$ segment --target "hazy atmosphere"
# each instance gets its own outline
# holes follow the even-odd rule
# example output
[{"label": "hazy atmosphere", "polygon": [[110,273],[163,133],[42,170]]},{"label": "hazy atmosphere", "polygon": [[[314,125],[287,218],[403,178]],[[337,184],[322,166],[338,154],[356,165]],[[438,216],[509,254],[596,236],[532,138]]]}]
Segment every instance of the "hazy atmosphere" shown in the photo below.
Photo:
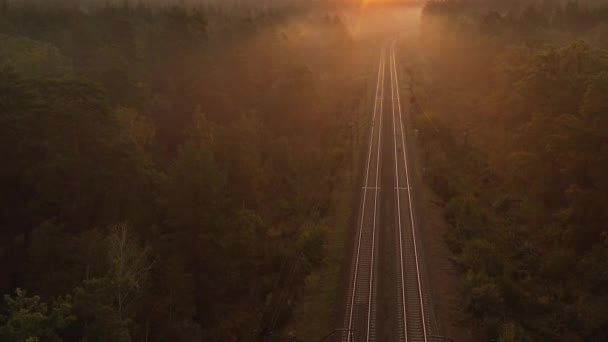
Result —
[{"label": "hazy atmosphere", "polygon": [[82,341],[303,341],[379,342],[438,341],[608,341],[608,1],[490,0],[395,1],[387,0],[126,0],[0,0],[0,193],[0,342]]}]

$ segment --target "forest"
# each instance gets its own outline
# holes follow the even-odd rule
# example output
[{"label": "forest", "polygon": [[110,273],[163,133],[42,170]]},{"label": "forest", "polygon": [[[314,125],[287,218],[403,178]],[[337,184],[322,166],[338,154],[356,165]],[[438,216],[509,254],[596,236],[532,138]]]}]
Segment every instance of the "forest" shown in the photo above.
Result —
[{"label": "forest", "polygon": [[367,94],[366,73],[352,74],[360,56],[342,19],[331,12],[307,12],[295,7],[219,7],[148,6],[143,2],[85,8],[62,6],[17,6],[5,0],[0,6],[0,154],[4,162],[0,172],[0,291],[0,341],[255,341],[286,323],[304,290],[307,278],[325,259],[327,235],[334,229],[327,222],[335,207],[335,193],[351,187],[360,136],[359,100]]},{"label": "forest", "polygon": [[608,209],[608,6],[600,2],[554,1],[433,1],[426,5],[422,15],[419,42],[404,47],[402,62],[411,79],[414,96],[412,100],[425,168],[424,177],[439,197],[447,225],[444,235],[460,277],[460,306],[456,314],[462,325],[474,327],[479,341],[605,341],[608,337]]},{"label": "forest", "polygon": [[603,0],[447,0],[426,2],[417,28],[388,10],[373,18],[376,31],[354,30],[348,7],[291,1],[230,2],[185,0],[176,5],[161,1],[0,1],[0,248],[0,341],[256,341],[293,339],[313,342],[334,328],[347,227],[357,202],[356,188],[366,146],[379,46],[391,33],[408,31],[398,46],[398,70],[404,74],[404,107],[411,110],[424,181],[433,189],[445,223],[443,237],[458,277],[458,304],[453,320],[474,332],[474,341],[608,341],[608,17],[608,4]]}]

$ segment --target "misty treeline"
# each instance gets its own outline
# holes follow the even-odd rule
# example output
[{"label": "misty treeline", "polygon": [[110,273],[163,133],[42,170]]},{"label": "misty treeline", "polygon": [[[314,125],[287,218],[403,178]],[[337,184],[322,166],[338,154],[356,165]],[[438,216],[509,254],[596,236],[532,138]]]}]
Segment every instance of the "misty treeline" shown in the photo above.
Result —
[{"label": "misty treeline", "polygon": [[74,7],[85,10],[108,6],[137,6],[141,5],[159,7],[168,7],[177,5],[181,7],[196,8],[203,6],[212,6],[224,8],[230,8],[231,10],[240,9],[254,9],[262,6],[283,7],[291,7],[306,4],[307,0],[0,0],[2,2],[15,7],[20,6],[57,7]]},{"label": "misty treeline", "polygon": [[338,17],[324,15],[300,17],[290,9],[243,11],[238,15],[215,8],[185,9],[177,7],[105,6],[89,11],[59,7],[14,7],[5,5],[0,8],[0,157],[0,291],[6,295],[0,306],[0,341],[234,341],[255,340],[262,331],[278,328],[290,315],[305,277],[324,257],[324,217],[330,205],[330,193],[342,185],[351,159],[355,106],[363,90],[350,71],[355,60],[350,36]]},{"label": "misty treeline", "polygon": [[505,7],[505,3],[487,2],[482,5],[467,2],[430,2],[423,11],[420,45],[411,47],[410,51],[420,51],[417,62],[409,62],[408,69],[414,83],[414,105],[418,113],[416,122],[426,166],[425,176],[444,204],[447,227],[445,238],[461,276],[459,317],[464,324],[476,327],[478,340],[521,341],[604,341],[608,336],[608,143],[608,7],[569,2],[559,5],[547,1],[504,11],[492,10],[493,3]]}]

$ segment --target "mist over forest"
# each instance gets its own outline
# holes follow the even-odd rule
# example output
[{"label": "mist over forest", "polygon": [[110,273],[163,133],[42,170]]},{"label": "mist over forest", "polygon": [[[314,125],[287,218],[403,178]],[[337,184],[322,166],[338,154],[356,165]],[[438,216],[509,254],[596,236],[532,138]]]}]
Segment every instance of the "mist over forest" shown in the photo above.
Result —
[{"label": "mist over forest", "polygon": [[164,6],[171,6],[175,5],[184,6],[217,5],[224,5],[228,6],[237,5],[249,5],[253,6],[268,5],[286,5],[304,2],[301,0],[287,0],[283,1],[271,0],[230,0],[226,1],[218,0],[53,0],[49,1],[37,0],[6,0],[7,3],[17,6],[22,5],[51,6],[59,6],[95,7],[109,5],[115,6],[126,5],[141,5]]},{"label": "mist over forest", "polygon": [[425,156],[426,178],[440,199],[448,227],[444,236],[460,275],[459,316],[480,333],[473,340],[528,341],[604,341],[607,337],[608,297],[606,271],[608,256],[608,237],[605,226],[608,201],[606,183],[608,90],[606,79],[608,72],[608,4],[569,1],[562,4],[546,1],[509,10],[504,3],[490,1],[480,6],[473,2],[430,2],[423,11],[420,42],[403,49],[412,52],[404,63],[413,79],[420,143]]},{"label": "mist over forest", "polygon": [[[7,297],[2,307],[1,340],[22,341],[33,335],[41,341],[77,340],[102,341],[152,340],[165,341],[255,340],[287,324],[298,299],[307,293],[307,278],[326,257],[327,226],[345,224],[355,166],[359,162],[366,125],[360,98],[366,96],[370,49],[354,44],[354,20],[347,25],[335,11],[305,10],[289,7],[257,7],[249,11],[233,11],[228,8],[136,5],[106,5],[78,11],[69,6],[15,6],[5,3],[0,15],[1,156],[11,162],[0,173],[2,192],[0,289]],[[43,317],[29,330],[22,327],[37,315]],[[329,320],[333,308],[327,306],[318,318]],[[25,307],[28,315],[16,316]]]},{"label": "mist over forest", "polygon": [[415,138],[420,174],[441,224],[438,232],[455,280],[452,285],[455,305],[448,318],[463,341],[605,341],[608,335],[608,9],[606,1],[494,0],[365,3],[357,2],[286,0],[5,0],[0,3],[0,259],[0,341],[274,341],[283,338],[316,342],[340,324],[351,241],[360,201],[362,166],[366,160],[380,53],[391,40],[399,53],[395,62]]}]

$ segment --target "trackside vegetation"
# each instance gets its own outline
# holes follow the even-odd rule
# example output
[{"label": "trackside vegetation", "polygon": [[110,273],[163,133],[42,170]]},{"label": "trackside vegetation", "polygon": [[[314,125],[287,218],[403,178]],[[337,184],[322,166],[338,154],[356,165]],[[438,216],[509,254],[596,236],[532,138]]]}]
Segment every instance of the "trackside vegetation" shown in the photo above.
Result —
[{"label": "trackside vegetation", "polygon": [[608,47],[607,34],[608,7],[577,2],[528,4],[524,1],[508,3],[496,1],[474,2],[441,1],[428,3],[423,13],[419,49],[406,64],[413,81],[413,105],[417,112],[416,123],[425,166],[425,178],[442,200],[446,220],[445,239],[460,275],[461,323],[476,328],[482,341],[602,341],[608,337],[608,230]]},{"label": "trackside vegetation", "polygon": [[297,11],[289,6],[232,8],[216,6],[194,8],[121,4],[83,8],[52,6],[18,6],[2,1],[0,8],[0,157],[0,292],[6,295],[0,306],[0,341],[255,341],[272,331],[279,331],[291,317],[312,274],[326,259],[327,243],[341,219],[327,219],[350,200],[341,198],[351,167],[360,124],[356,115],[363,82],[352,82],[355,54],[350,34],[339,17],[332,14]]}]

